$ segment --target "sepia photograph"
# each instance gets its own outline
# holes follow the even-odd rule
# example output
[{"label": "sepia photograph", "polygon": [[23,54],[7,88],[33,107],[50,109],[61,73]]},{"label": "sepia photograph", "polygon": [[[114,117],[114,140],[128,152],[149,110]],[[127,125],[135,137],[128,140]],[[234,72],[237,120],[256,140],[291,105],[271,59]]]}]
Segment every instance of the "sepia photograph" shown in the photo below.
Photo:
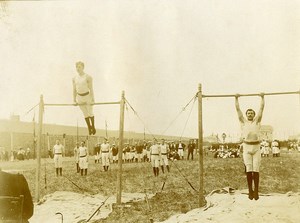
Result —
[{"label": "sepia photograph", "polygon": [[190,222],[229,223],[300,223],[300,0],[225,0],[0,0],[0,219],[0,223],[184,223]]}]

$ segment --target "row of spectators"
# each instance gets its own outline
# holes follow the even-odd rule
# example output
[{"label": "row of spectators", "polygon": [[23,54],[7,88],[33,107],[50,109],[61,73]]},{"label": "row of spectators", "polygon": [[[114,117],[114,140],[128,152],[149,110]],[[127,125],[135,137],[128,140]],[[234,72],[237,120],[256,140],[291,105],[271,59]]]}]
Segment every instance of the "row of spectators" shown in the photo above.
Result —
[{"label": "row of spectators", "polygon": [[[151,155],[150,152],[150,148],[153,143],[152,141],[148,141],[142,140],[144,141],[138,141],[133,144],[125,143],[122,152],[122,160],[125,162],[150,162]],[[172,141],[166,142],[167,148],[167,153],[168,159],[178,160],[183,159],[186,153],[187,159],[191,159],[193,160],[195,152],[197,147],[196,140],[191,139],[187,145],[183,142],[181,140],[177,141]],[[118,154],[119,150],[115,143],[112,143],[111,148],[110,154],[112,162],[117,162],[118,158]],[[100,156],[99,158],[101,144],[95,144],[94,150],[95,162],[99,162]],[[158,141],[158,145],[162,145],[160,141]]]},{"label": "row of spectators", "polygon": [[292,141],[289,141],[288,144],[288,151],[296,151],[300,152],[300,140],[296,141],[296,140]]},{"label": "row of spectators", "polygon": [[241,145],[239,144],[229,143],[231,144],[214,144],[209,147],[209,151],[212,153],[214,158],[236,158],[240,157],[241,147]]},{"label": "row of spectators", "polygon": [[22,148],[19,148],[19,150],[15,150],[11,151],[11,153],[9,156],[9,152],[2,147],[0,149],[0,161],[9,161],[22,160],[31,159],[32,157],[31,150],[32,149],[28,148],[26,150]]},{"label": "row of spectators", "polygon": [[[215,144],[211,145],[208,149],[211,153],[213,153],[214,158],[235,158],[239,157],[243,150],[243,148],[242,144],[237,144],[231,143],[229,144]],[[270,142],[266,140],[262,140],[260,147],[261,155],[262,157],[266,157],[270,156],[271,153],[273,157],[279,157],[280,155],[281,148],[280,141],[275,139],[276,140],[274,140]],[[288,151],[294,150],[298,150],[300,153],[300,143],[298,142],[288,142]]]}]

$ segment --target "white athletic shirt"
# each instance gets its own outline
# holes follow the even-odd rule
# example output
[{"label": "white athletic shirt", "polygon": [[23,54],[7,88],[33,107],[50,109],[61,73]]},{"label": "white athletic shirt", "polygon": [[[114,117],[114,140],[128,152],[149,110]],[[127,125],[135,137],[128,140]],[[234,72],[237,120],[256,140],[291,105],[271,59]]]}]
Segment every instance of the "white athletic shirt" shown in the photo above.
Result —
[{"label": "white athletic shirt", "polygon": [[166,153],[167,155],[167,145],[166,144],[162,145],[164,144],[160,145],[160,148],[161,154],[165,155]]},{"label": "white athletic shirt", "polygon": [[159,155],[160,153],[160,149],[158,145],[156,144],[155,144],[151,146],[150,149],[151,155]]},{"label": "white athletic shirt", "polygon": [[103,143],[101,145],[101,152],[109,152],[110,148],[110,146],[107,142],[107,144]]},{"label": "white athletic shirt", "polygon": [[58,155],[62,154],[63,150],[63,147],[60,143],[59,145],[55,144],[53,148],[54,156],[56,154],[60,154]]},{"label": "white athletic shirt", "polygon": [[273,141],[271,144],[272,147],[279,147],[279,143],[277,141]]},{"label": "white athletic shirt", "polygon": [[89,86],[88,88],[88,83],[87,79],[88,75],[86,74],[85,74],[81,76],[79,75],[78,75],[74,77],[74,81],[76,89],[76,92],[80,94],[83,94],[90,91]]},{"label": "white athletic shirt", "polygon": [[245,119],[243,124],[242,122],[241,124],[242,138],[245,139],[250,132],[254,132],[255,133],[259,136],[260,127],[261,127],[260,123],[258,123],[256,117],[253,121],[249,121]]},{"label": "white athletic shirt", "polygon": [[87,147],[84,147],[80,146],[79,149],[79,157],[83,157],[88,155],[88,152]]}]

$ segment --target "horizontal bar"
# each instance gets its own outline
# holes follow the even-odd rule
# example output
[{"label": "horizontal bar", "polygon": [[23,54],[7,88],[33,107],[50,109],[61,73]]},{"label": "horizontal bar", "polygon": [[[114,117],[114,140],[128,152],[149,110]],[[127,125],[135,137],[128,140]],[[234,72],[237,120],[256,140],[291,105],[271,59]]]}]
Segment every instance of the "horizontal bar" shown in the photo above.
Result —
[{"label": "horizontal bar", "polygon": [[[283,92],[267,93],[262,93],[266,96],[267,95],[279,95],[294,94],[300,94],[300,91],[297,91],[293,92]],[[203,99],[205,97],[209,98],[207,97],[234,97],[238,94],[230,94],[226,95],[202,95]],[[262,94],[258,93],[253,94],[255,93],[251,94],[239,94],[238,93],[239,97],[246,96],[259,96]]]},{"label": "horizontal bar", "polygon": [[[55,104],[45,103],[44,106],[72,106],[87,105],[85,104],[74,104],[76,103],[70,104]],[[99,102],[91,104],[92,105],[103,105],[116,104],[120,104],[120,102]]]}]

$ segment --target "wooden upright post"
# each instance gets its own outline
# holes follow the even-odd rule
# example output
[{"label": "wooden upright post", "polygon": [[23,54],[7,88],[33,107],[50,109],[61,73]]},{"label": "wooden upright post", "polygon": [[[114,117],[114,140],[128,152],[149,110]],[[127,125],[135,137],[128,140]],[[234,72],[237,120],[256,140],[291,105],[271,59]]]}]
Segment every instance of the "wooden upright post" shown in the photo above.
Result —
[{"label": "wooden upright post", "polygon": [[40,199],[40,187],[41,169],[41,154],[42,140],[42,136],[43,118],[44,106],[43,95],[40,96],[39,111],[39,123],[38,136],[37,155],[37,164],[36,173],[35,192],[35,200],[38,202]]},{"label": "wooden upright post", "polygon": [[125,93],[123,90],[122,93],[120,104],[120,119],[119,132],[119,136],[118,155],[118,165],[117,184],[117,196],[116,201],[119,206],[121,204],[122,188],[122,165],[123,143],[124,125],[124,119],[125,97]]},{"label": "wooden upright post", "polygon": [[204,183],[203,181],[204,177],[203,158],[203,132],[202,113],[202,88],[201,84],[199,84],[198,89],[198,95],[197,93],[198,99],[198,142],[199,160],[199,188],[199,207],[203,207],[205,205],[204,202],[205,201],[203,191],[204,193]]}]

